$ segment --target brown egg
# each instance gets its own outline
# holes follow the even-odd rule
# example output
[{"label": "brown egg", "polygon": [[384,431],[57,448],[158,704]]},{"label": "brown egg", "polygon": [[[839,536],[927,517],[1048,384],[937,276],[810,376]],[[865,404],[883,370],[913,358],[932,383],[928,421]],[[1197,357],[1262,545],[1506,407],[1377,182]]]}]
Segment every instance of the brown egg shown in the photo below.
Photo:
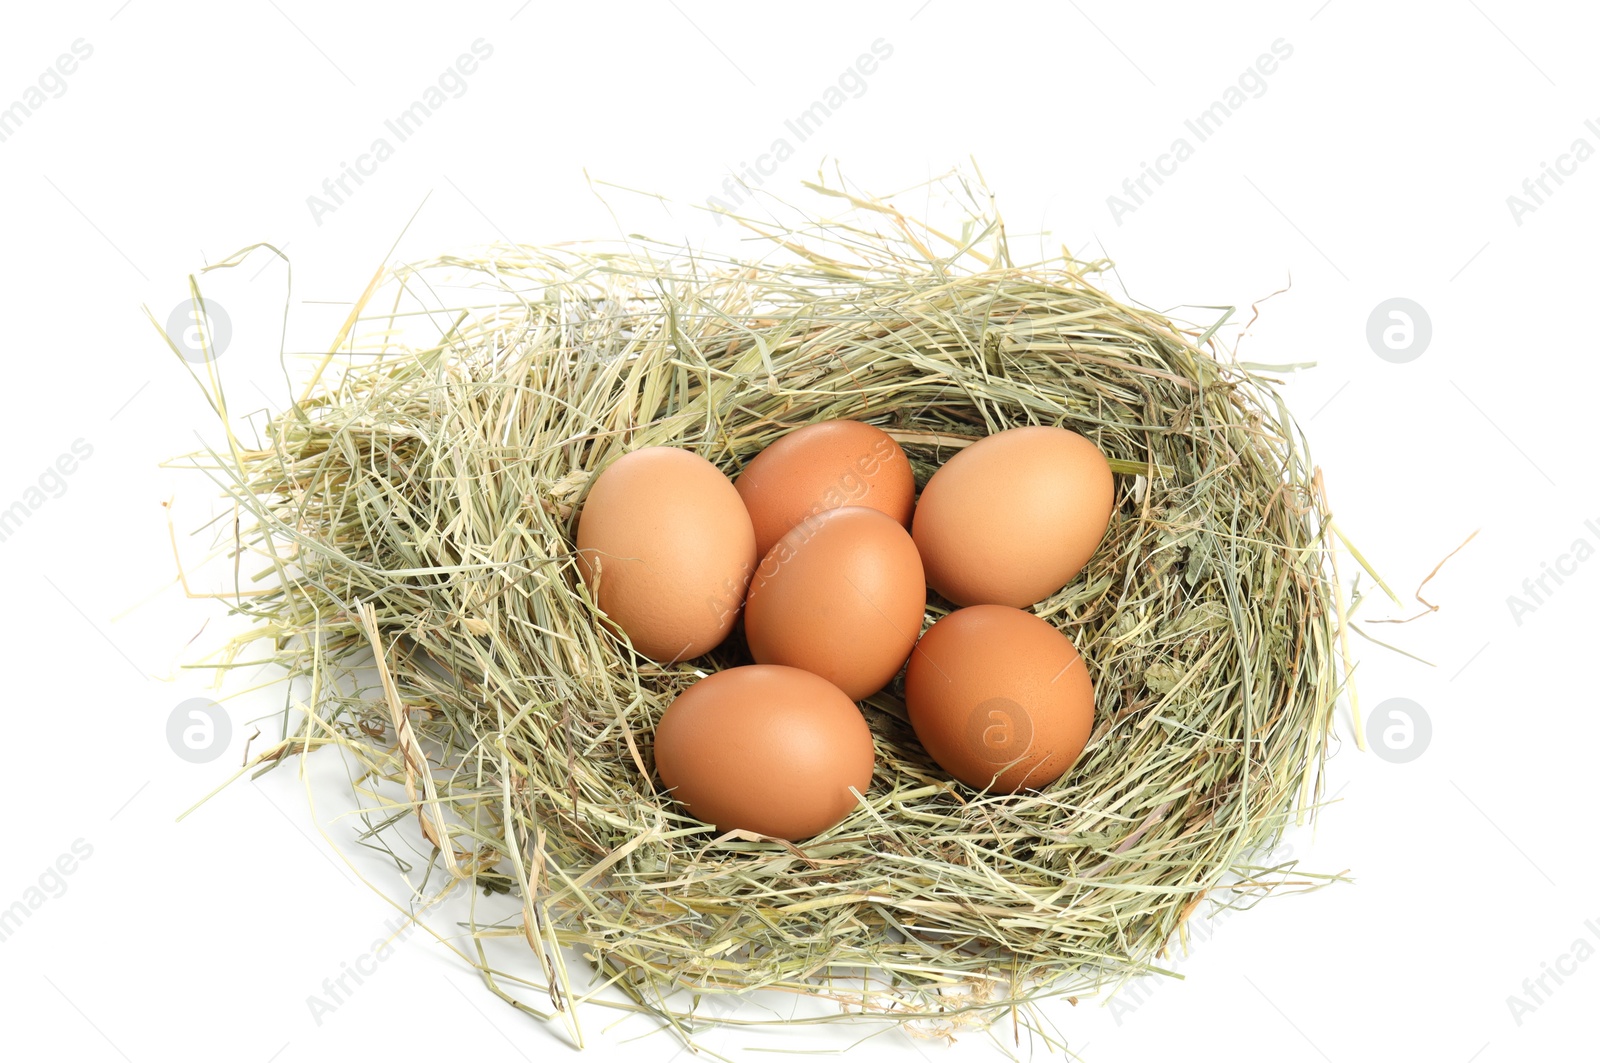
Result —
[{"label": "brown egg", "polygon": [[925,576],[916,546],[899,522],[874,509],[851,505],[812,516],[790,530],[763,559],[752,582],[745,610],[745,634],[755,661],[803,668],[825,678],[856,700],[870,696],[889,682],[905,662],[922,626],[926,596]]},{"label": "brown egg", "polygon": [[753,529],[736,489],[717,467],[691,451],[670,447],[651,447],[630,452],[604,469],[594,481],[585,500],[576,535],[578,566],[600,608],[643,655],[664,663],[698,656],[719,644],[730,632],[741,608],[757,556]]},{"label": "brown egg", "polygon": [[1105,535],[1113,509],[1115,481],[1107,460],[1093,442],[1065,428],[1033,426],[1006,430],[979,440],[952,456],[932,476],[922,492],[913,521],[913,537],[921,553],[930,586],[957,605],[998,604],[1027,608],[1056,592],[1080,572]]},{"label": "brown egg", "polygon": [[901,447],[883,431],[864,422],[835,420],[805,426],[780,437],[753,458],[736,480],[736,486],[748,509],[756,532],[758,556],[764,557],[782,536],[808,516],[847,506],[863,506],[881,511],[909,528],[915,488],[911,467]]},{"label": "brown egg", "polygon": [[717,672],[689,687],[666,709],[655,731],[654,756],[661,780],[696,819],[713,824],[719,832],[742,829],[794,841],[809,838],[838,824],[859,804],[849,787],[864,795],[870,786],[875,757],[871,734],[862,713],[837,687],[806,671],[777,665],[750,665]]},{"label": "brown egg", "polygon": [[1044,787],[1069,769],[1084,749],[1093,728],[1094,694],[1087,668],[1069,639],[1047,622],[1030,613],[1006,606],[980,605],[957,610],[933,624],[919,642],[906,669],[906,707],[915,732],[930,756],[954,778],[975,788],[1007,793]]}]

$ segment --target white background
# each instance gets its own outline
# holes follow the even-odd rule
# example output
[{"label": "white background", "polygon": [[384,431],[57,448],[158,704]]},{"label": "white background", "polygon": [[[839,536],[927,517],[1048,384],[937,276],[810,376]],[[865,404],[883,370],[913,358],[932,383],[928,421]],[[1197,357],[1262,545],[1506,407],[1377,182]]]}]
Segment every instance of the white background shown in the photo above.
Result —
[{"label": "white background", "polygon": [[[169,497],[185,557],[212,545],[210,484],[157,463],[220,436],[200,391],[151,326],[187,297],[187,275],[259,239],[284,247],[294,266],[286,349],[322,349],[419,204],[394,259],[419,259],[507,238],[532,244],[637,231],[733,248],[734,233],[696,210],[881,37],[894,53],[765,184],[793,200],[826,158],[863,189],[890,193],[976,157],[1022,253],[1030,245],[1116,259],[1111,288],[1158,307],[1249,305],[1286,285],[1247,334],[1223,333],[1252,362],[1319,364],[1284,384],[1326,473],[1338,521],[1407,603],[1367,600],[1363,620],[1409,615],[1420,579],[1475,528],[1482,532],[1423,592],[1442,609],[1407,626],[1367,626],[1428,664],[1355,640],[1363,704],[1409,697],[1431,718],[1432,743],[1409,764],[1357,751],[1345,711],[1319,827],[1289,839],[1306,867],[1355,880],[1230,917],[1166,979],[1115,1013],[1100,1000],[1050,1004],[1048,1015],[1081,1059],[1510,1060],[1593,1058],[1600,960],[1564,961],[1580,938],[1600,949],[1593,806],[1597,560],[1585,561],[1520,618],[1506,602],[1581,539],[1600,546],[1593,452],[1598,159],[1583,164],[1518,224],[1506,200],[1581,137],[1600,149],[1594,18],[1577,5],[1510,2],[974,5],[946,1],[770,7],[694,0],[598,10],[574,4],[385,5],[380,14],[290,0],[214,4],[108,0],[14,10],[0,39],[0,107],[21,96],[80,37],[94,52],[0,147],[8,376],[0,508],[19,500],[78,439],[93,451],[0,547],[6,574],[5,644],[12,666],[0,907],[50,894],[0,946],[0,1008],[8,1054],[114,1060],[339,1059],[470,1051],[541,1060],[565,1053],[566,1035],[508,1010],[426,933],[416,933],[319,1023],[306,999],[370,949],[394,911],[357,874],[403,903],[406,888],[337,815],[343,770],[334,755],[309,763],[315,814],[293,767],[227,788],[180,824],[175,818],[225,779],[280,696],[266,689],[229,700],[233,738],[217,761],[191,765],[167,746],[168,714],[212,677],[180,669],[232,631],[220,603],[183,598],[167,536]],[[288,389],[276,359],[287,281],[282,263],[264,253],[201,279],[231,314],[234,338],[219,363],[238,413],[280,404]],[[480,37],[494,55],[336,211],[315,220],[306,203]],[[1106,203],[1280,37],[1294,53],[1145,203],[1116,220]],[[1365,340],[1369,312],[1397,295],[1420,302],[1432,320],[1432,343],[1406,365],[1379,359]],[[593,1058],[669,1058],[678,1047],[663,1033],[622,1046],[644,1028],[596,1011],[584,1025]],[[992,1056],[984,1035],[914,1041],[895,1032],[862,1049],[935,1059]],[[795,1038],[747,1033],[710,1040],[733,1057],[752,1047],[836,1047],[862,1031]],[[1535,1000],[1522,984],[1559,963],[1574,971]],[[46,873],[77,842],[92,853],[58,881]],[[662,194],[671,204],[595,184],[589,178]]]}]

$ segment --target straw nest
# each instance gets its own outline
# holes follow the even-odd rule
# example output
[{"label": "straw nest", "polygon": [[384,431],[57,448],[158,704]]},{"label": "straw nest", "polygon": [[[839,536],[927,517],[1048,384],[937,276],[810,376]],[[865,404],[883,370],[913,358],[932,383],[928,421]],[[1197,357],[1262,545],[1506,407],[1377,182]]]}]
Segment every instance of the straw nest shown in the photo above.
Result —
[{"label": "straw nest", "polygon": [[[637,238],[606,246],[512,247],[387,271],[370,288],[298,399],[247,443],[236,437],[201,459],[245,513],[237,550],[266,560],[255,589],[233,600],[298,685],[299,729],[253,759],[258,767],[331,743],[361,758],[355,785],[376,838],[411,840],[448,882],[510,895],[521,919],[472,922],[456,951],[518,1008],[571,1024],[584,1000],[652,1013],[687,1039],[709,1018],[706,996],[762,987],[831,999],[821,1018],[875,1018],[941,1032],[1007,1017],[1046,1031],[1033,1005],[1044,995],[1082,993],[1153,969],[1201,903],[1236,905],[1284,883],[1285,867],[1262,866],[1286,822],[1315,808],[1338,681],[1339,621],[1319,479],[1271,382],[1219,352],[1212,334],[1116,299],[1089,282],[1094,266],[1070,259],[1016,266],[984,194],[960,180],[943,187],[977,205],[950,234],[904,217],[886,202],[811,186],[847,201],[829,223],[741,220],[761,238],[756,256],[720,260]],[[1094,734],[1076,767],[1042,792],[993,797],[954,784],[916,743],[896,683],[864,704],[878,760],[866,801],[834,830],[800,845],[716,832],[684,815],[654,777],[650,737],[666,705],[705,672],[749,662],[738,635],[706,657],[665,667],[641,658],[601,623],[573,565],[575,521],[595,472],[632,448],[666,444],[694,449],[732,475],[782,432],[829,417],[879,424],[906,448],[921,484],[956,449],[990,432],[1025,424],[1065,425],[1097,441],[1119,475],[1109,536],[1079,578],[1033,610],[1068,634],[1089,664],[1097,695]],[[525,937],[521,959],[489,956],[486,941]],[[588,985],[560,961],[564,947],[594,970]],[[930,595],[928,624],[950,608]]]}]

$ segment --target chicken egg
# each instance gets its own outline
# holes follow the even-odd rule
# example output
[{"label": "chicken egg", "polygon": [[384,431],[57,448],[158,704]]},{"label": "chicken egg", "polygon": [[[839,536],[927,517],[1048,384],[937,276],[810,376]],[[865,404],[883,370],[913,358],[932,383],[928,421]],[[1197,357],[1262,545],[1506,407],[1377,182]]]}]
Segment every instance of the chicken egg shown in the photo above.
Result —
[{"label": "chicken egg", "polygon": [[715,647],[729,634],[739,614],[757,558],[754,533],[747,511],[731,482],[715,465],[691,451],[673,447],[649,447],[629,452],[604,469],[593,482],[583,505],[576,536],[576,562],[598,606],[644,656],[664,662],[693,658]]},{"label": "chicken egg", "polygon": [[978,605],[955,611],[933,624],[918,643],[906,668],[905,697],[908,717],[925,750],[949,775],[974,788],[1000,793],[1043,788],[1068,770],[1083,751],[1093,728],[1094,692],[1086,665],[1069,639],[1049,623],[1031,613],[1004,605]]},{"label": "chicken egg", "polygon": [[785,534],[764,557],[751,584],[745,611],[745,635],[755,661],[804,668],[830,681],[856,701],[869,696],[889,682],[905,663],[922,625],[926,599],[925,577],[917,548],[904,528],[894,519],[874,509],[852,505],[811,516]]},{"label": "chicken egg", "polygon": [[1114,478],[1106,458],[1093,442],[1073,431],[1057,427],[1033,426],[1005,430],[978,440],[949,458],[929,479],[916,506],[911,532],[922,556],[930,586],[956,605],[997,604],[1026,608],[1055,593],[1081,571],[1106,534],[1114,505]]},{"label": "chicken egg", "polygon": [[807,839],[836,825],[859,805],[851,788],[864,795],[870,787],[875,755],[871,733],[859,708],[835,686],[805,670],[777,665],[750,665],[716,672],[690,686],[668,706],[655,729],[654,754],[658,776],[691,815],[723,832],[738,828],[792,841]]},{"label": "chicken egg", "polygon": [[845,506],[863,506],[881,511],[909,528],[915,488],[911,467],[900,445],[878,427],[851,420],[832,420],[805,426],[780,437],[754,457],[736,479],[735,486],[746,504],[756,531],[758,556],[764,557],[783,535],[807,517]]}]

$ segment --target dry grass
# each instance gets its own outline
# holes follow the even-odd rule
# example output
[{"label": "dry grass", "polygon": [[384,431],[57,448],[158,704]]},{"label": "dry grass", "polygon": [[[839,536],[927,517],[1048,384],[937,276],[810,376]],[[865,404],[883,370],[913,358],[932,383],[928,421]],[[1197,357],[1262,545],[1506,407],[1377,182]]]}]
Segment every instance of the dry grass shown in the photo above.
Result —
[{"label": "dry grass", "polygon": [[[417,820],[449,882],[508,892],[521,900],[522,925],[475,925],[465,956],[508,1001],[579,1030],[578,1005],[610,985],[689,1039],[702,1021],[673,990],[728,994],[759,986],[836,999],[839,1019],[892,1021],[939,1031],[1008,1020],[1059,1043],[1034,1004],[1047,995],[1083,993],[1149,970],[1202,903],[1241,904],[1284,882],[1284,869],[1257,866],[1287,822],[1315,806],[1340,678],[1340,624],[1320,481],[1271,382],[1220,355],[1211,334],[1121,302],[1090,284],[1091,266],[1068,259],[1014,266],[984,192],[955,177],[942,187],[972,205],[959,232],[947,236],[875,200],[847,197],[843,216],[779,226],[746,218],[760,255],[725,261],[650,242],[552,248],[500,247],[481,258],[446,258],[384,274],[296,403],[253,442],[194,456],[247,516],[238,551],[270,589],[233,600],[307,694],[292,732],[254,765],[333,743],[360,758],[356,790],[382,835]],[[572,564],[576,516],[594,472],[630,449],[665,443],[694,449],[732,474],[781,432],[824,418],[856,418],[885,427],[911,455],[920,484],[958,445],[1012,425],[1062,424],[1094,438],[1118,470],[1117,508],[1107,540],[1080,578],[1034,610],[1068,634],[1089,662],[1098,697],[1095,732],[1079,765],[1040,794],[986,797],[956,786],[924,755],[907,723],[898,683],[865,704],[879,759],[866,803],[828,834],[799,845],[713,834],[661,794],[651,768],[651,734],[664,707],[704,671],[745,662],[739,637],[700,660],[667,666],[639,659],[599,622]],[[533,954],[519,969],[490,963],[484,941],[524,934]],[[594,968],[594,985],[570,985],[556,953],[571,946]],[[432,343],[405,345],[417,325],[434,329]]]}]

